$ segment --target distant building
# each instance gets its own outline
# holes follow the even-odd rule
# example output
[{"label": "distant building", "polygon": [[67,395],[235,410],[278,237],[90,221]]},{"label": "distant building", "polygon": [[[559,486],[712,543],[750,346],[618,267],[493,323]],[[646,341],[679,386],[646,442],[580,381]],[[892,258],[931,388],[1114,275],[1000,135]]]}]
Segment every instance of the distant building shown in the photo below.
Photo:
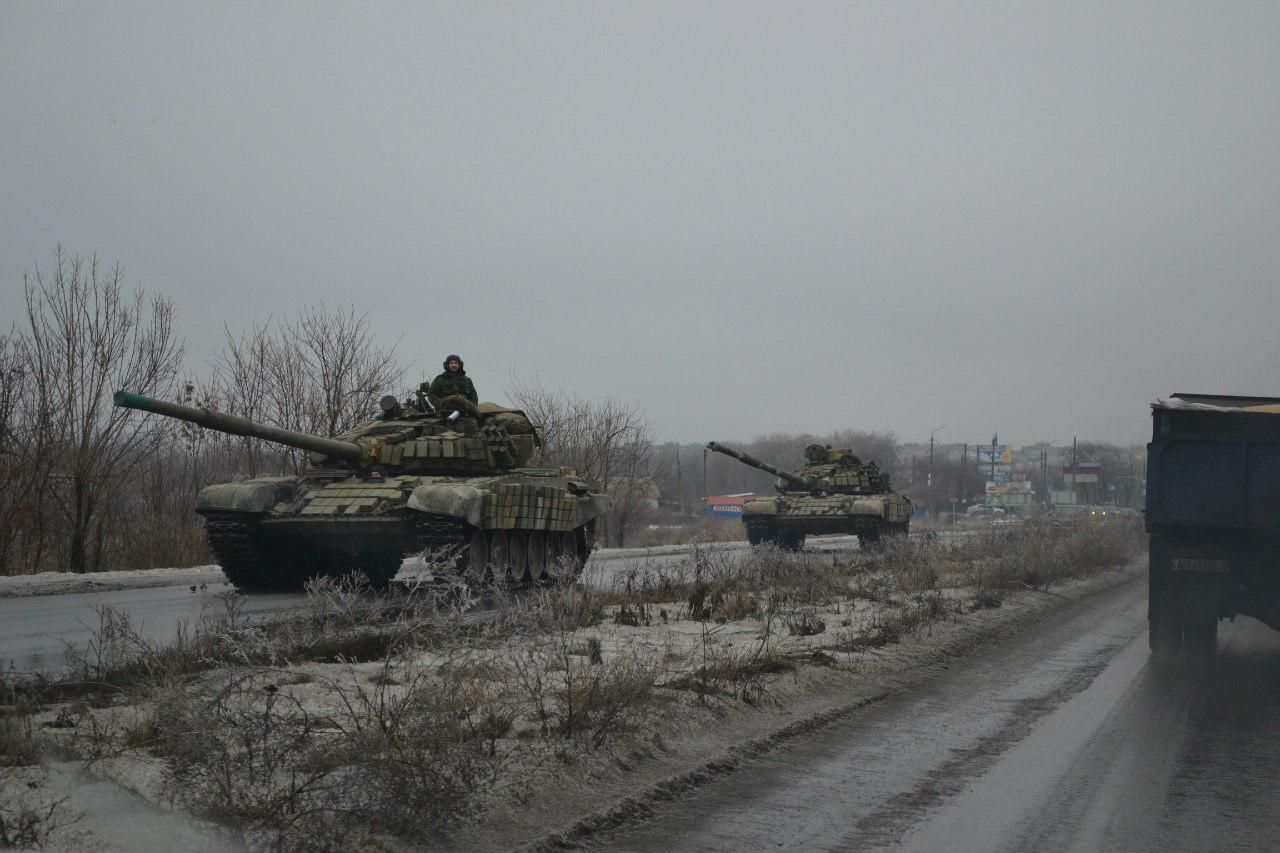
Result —
[{"label": "distant building", "polygon": [[708,518],[717,519],[729,519],[734,520],[742,518],[744,504],[757,496],[753,493],[742,493],[733,495],[709,496],[706,500],[706,513]]}]

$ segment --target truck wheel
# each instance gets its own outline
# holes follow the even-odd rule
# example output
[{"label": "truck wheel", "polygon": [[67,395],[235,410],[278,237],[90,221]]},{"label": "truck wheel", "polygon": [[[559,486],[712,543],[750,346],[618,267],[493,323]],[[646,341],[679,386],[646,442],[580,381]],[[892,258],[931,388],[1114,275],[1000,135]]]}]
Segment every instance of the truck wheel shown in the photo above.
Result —
[{"label": "truck wheel", "polygon": [[1187,624],[1183,630],[1183,655],[1190,657],[1212,657],[1216,653],[1217,637],[1217,622],[1209,624]]},{"label": "truck wheel", "polygon": [[1203,658],[1212,657],[1216,652],[1217,623],[1191,623],[1175,622],[1159,619],[1152,619],[1149,623],[1149,642],[1152,653],[1159,659],[1169,660],[1180,657],[1185,658]]},{"label": "truck wheel", "polygon": [[1180,650],[1182,625],[1153,617],[1149,622],[1149,644],[1151,652],[1158,658],[1167,659],[1176,657]]}]

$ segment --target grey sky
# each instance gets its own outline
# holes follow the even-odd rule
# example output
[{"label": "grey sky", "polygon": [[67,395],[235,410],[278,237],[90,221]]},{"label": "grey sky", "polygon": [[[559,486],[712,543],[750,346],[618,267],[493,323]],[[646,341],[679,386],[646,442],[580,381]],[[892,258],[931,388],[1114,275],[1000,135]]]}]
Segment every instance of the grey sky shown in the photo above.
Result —
[{"label": "grey sky", "polygon": [[946,441],[1003,440],[1144,439],[1147,401],[1175,390],[1279,395],[1280,158],[1280,5],[1235,3],[767,4],[724,3],[316,4],[4,4],[0,6],[0,318],[17,319],[22,271],[47,262],[54,244],[124,262],[131,280],[173,298],[193,361],[201,365],[219,344],[223,322],[237,328],[308,302],[356,303],[419,373],[434,372],[445,352],[461,351],[484,397],[498,397],[510,370],[592,396],[610,394],[643,405],[661,437],[695,440],[776,430],[891,429],[914,441],[942,423]]}]

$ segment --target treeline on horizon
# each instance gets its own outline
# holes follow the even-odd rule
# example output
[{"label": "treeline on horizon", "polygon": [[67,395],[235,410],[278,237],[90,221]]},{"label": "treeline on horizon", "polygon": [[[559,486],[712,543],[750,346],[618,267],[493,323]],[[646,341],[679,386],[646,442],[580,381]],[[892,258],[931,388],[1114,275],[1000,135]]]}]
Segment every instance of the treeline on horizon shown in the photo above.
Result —
[{"label": "treeline on horizon", "polygon": [[[338,435],[371,416],[380,396],[406,394],[406,369],[395,350],[376,342],[366,316],[351,308],[303,307],[292,316],[227,331],[223,348],[201,372],[189,363],[178,333],[178,317],[170,299],[126,287],[123,268],[57,248],[51,265],[24,275],[25,313],[0,336],[0,576],[53,571],[87,572],[204,564],[212,561],[194,507],[196,493],[208,483],[300,472],[306,464],[304,452],[113,407],[111,395],[120,388],[239,415],[265,424],[323,436]],[[544,428],[539,464],[570,465],[609,491],[615,506],[598,531],[605,545],[624,546],[649,524],[676,514],[701,515],[704,483],[700,445],[659,444],[641,407],[609,398],[589,398],[517,379],[506,389],[510,400]],[[794,468],[806,443],[850,446],[904,484],[902,446],[892,434],[841,430],[826,435],[768,434],[741,443],[740,448],[782,467]],[[711,494],[771,490],[774,477],[713,453],[706,464],[706,491]],[[947,460],[935,458],[935,491],[943,481]]]}]

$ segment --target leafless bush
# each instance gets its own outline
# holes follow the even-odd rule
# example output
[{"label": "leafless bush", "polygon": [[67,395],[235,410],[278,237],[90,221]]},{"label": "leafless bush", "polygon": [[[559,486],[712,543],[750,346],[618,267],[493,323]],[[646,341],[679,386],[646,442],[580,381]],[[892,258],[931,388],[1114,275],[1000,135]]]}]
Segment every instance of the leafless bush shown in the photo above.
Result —
[{"label": "leafless bush", "polygon": [[49,848],[68,849],[66,842],[74,843],[82,840],[67,831],[83,817],[68,810],[66,797],[41,796],[42,780],[26,775],[24,779],[6,778],[13,774],[12,770],[0,767],[0,787],[6,790],[27,789],[0,801],[0,849],[28,850]]},{"label": "leafless bush", "polygon": [[965,540],[950,549],[949,558],[967,567],[964,572],[968,584],[981,591],[1044,586],[1128,563],[1142,549],[1141,523],[1128,520],[1100,523],[1084,521],[1061,524],[1042,517],[1030,519],[1023,524],[999,530],[991,530]]},{"label": "leafless bush", "polygon": [[331,686],[339,706],[319,714],[282,690],[262,671],[231,676],[211,699],[207,692],[178,694],[156,708],[151,722],[166,763],[166,789],[171,797],[201,815],[233,828],[248,844],[280,850],[333,849],[364,845],[381,833],[421,843],[467,815],[493,783],[499,757],[494,743],[505,733],[507,710],[462,667],[435,666],[407,669],[397,678],[379,678],[372,684],[352,678],[335,678]]},{"label": "leafless bush", "polygon": [[609,398],[594,400],[547,389],[537,382],[527,382],[514,377],[507,394],[542,428],[542,444],[538,453],[541,464],[570,466],[610,493],[611,509],[601,521],[600,536],[607,545],[622,547],[655,516],[659,497],[652,469],[653,445],[651,428],[640,408]]},{"label": "leafless bush", "polygon": [[752,704],[768,696],[768,677],[793,669],[794,663],[778,652],[768,631],[750,648],[742,648],[720,638],[721,627],[704,626],[700,642],[691,660],[691,668],[672,681],[670,686],[693,691],[701,704],[718,704],[725,699],[735,699]]},{"label": "leafless bush", "polygon": [[0,710],[0,767],[20,767],[36,764],[40,757],[40,747],[34,733],[26,700],[11,687],[7,687],[4,697],[5,704]]},{"label": "leafless bush", "polygon": [[877,610],[863,624],[849,627],[840,632],[833,648],[849,651],[857,651],[868,648],[877,648],[896,643],[933,622],[945,618],[952,610],[942,596],[934,592],[920,596],[917,600],[900,605]]}]

